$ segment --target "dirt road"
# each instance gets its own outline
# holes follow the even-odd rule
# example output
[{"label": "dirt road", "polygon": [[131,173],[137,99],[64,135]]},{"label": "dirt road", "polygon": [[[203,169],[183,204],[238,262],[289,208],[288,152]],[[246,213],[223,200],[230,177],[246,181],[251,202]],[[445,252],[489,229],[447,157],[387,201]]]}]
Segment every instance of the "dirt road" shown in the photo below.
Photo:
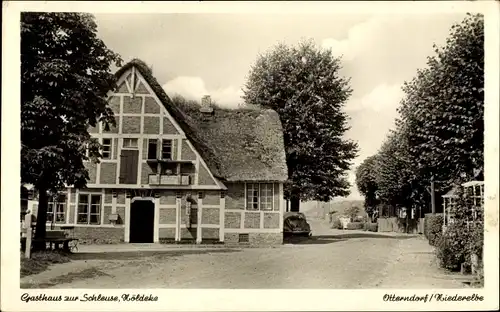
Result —
[{"label": "dirt road", "polygon": [[331,230],[322,223],[312,221],[315,238],[281,246],[276,248],[219,249],[181,248],[174,249],[158,246],[154,249],[145,247],[134,250],[134,246],[109,246],[101,251],[97,250],[75,254],[73,262],[53,266],[50,270],[34,276],[29,276],[21,280],[21,287],[38,288],[239,288],[247,289],[252,288],[352,288],[458,288],[463,286],[435,266],[432,250],[424,239],[412,236],[382,235],[378,233],[343,231]]}]

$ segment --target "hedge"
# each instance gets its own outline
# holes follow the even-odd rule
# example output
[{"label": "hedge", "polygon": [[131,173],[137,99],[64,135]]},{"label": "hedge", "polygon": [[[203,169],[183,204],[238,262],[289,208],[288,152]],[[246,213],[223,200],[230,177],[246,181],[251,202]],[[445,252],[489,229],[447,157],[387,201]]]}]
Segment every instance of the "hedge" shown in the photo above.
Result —
[{"label": "hedge", "polygon": [[439,261],[441,267],[445,268],[451,271],[459,271],[463,263],[468,264],[470,256],[467,251],[467,245],[470,238],[470,234],[462,225],[450,224],[443,235],[439,235],[436,244],[436,255]]},{"label": "hedge", "polygon": [[444,217],[440,214],[436,214],[434,215],[430,214],[425,216],[425,224],[424,231],[425,236],[428,240],[430,245],[434,246],[438,246],[437,245],[442,234],[443,218]]},{"label": "hedge", "polygon": [[356,230],[363,229],[364,225],[364,223],[362,222],[351,222],[347,224],[347,229],[350,230]]},{"label": "hedge", "polygon": [[376,223],[370,223],[366,222],[368,223],[364,223],[364,229],[365,231],[376,232],[378,231],[378,224]]}]

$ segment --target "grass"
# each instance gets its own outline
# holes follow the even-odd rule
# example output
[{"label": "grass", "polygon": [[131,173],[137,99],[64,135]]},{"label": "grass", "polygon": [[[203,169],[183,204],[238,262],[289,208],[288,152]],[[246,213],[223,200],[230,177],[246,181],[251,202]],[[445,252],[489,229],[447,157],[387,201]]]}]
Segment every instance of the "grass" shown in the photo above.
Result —
[{"label": "grass", "polygon": [[69,253],[52,251],[45,251],[41,252],[33,252],[30,259],[25,258],[23,253],[21,253],[21,266],[20,273],[22,277],[30,275],[37,274],[46,270],[53,264],[61,263],[65,263],[70,261]]},{"label": "grass", "polygon": [[29,283],[21,284],[21,288],[47,288],[52,287],[59,284],[70,283],[76,280],[96,278],[102,276],[111,276],[103,272],[94,267],[88,268],[78,272],[73,272],[60,276],[51,279],[47,282],[30,284]]}]

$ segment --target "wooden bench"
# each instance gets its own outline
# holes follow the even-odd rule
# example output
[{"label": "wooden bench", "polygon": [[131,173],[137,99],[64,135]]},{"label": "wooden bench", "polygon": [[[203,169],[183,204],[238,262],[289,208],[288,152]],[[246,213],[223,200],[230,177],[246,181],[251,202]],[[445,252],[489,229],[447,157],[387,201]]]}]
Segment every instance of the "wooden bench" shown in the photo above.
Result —
[{"label": "wooden bench", "polygon": [[[54,230],[46,231],[45,238],[41,239],[34,239],[33,242],[42,242],[50,244],[50,249],[54,249],[56,250],[61,249],[65,251],[71,251],[71,249],[77,248],[78,239],[69,237],[66,235],[65,231]],[[76,244],[70,247],[70,242],[75,242]]]}]

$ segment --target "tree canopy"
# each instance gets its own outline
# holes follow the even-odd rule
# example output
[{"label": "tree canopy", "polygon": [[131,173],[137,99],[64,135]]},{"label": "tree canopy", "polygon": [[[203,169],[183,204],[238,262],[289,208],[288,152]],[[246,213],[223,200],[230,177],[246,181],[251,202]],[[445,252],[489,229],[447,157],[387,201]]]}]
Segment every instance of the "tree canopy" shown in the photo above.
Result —
[{"label": "tree canopy", "polygon": [[377,173],[377,164],[376,154],[365,159],[356,169],[356,185],[359,191],[365,198],[364,207],[365,205],[365,211],[370,215],[372,210],[375,208],[378,203],[377,194],[378,189],[376,172]]},{"label": "tree canopy", "polygon": [[103,41],[97,37],[97,26],[92,15],[77,13],[30,13],[21,13],[21,178],[23,183],[33,184],[38,191],[39,197],[37,236],[45,235],[45,224],[47,201],[47,191],[54,193],[66,185],[85,186],[88,178],[88,173],[82,161],[90,159],[97,161],[100,156],[100,145],[96,140],[92,139],[88,131],[88,126],[95,126],[100,120],[106,125],[115,124],[113,113],[107,104],[106,94],[115,87],[115,78],[110,68],[114,64],[120,66],[120,56],[107,48]]},{"label": "tree canopy", "polygon": [[365,170],[373,170],[370,174],[364,173],[357,176],[357,184],[363,194],[368,176],[376,176],[376,188],[382,202],[389,205],[409,205],[416,204],[428,206],[429,198],[426,188],[432,180],[436,181],[436,195],[444,194],[457,180],[471,180],[476,169],[482,171],[484,163],[483,153],[484,143],[484,25],[483,16],[467,14],[463,21],[451,27],[449,36],[443,46],[434,45],[435,55],[428,57],[427,67],[418,70],[415,77],[403,85],[404,96],[398,109],[399,117],[396,121],[396,126],[382,146],[376,156],[378,165],[374,166],[364,166]]},{"label": "tree canopy", "polygon": [[244,99],[246,103],[273,109],[278,112],[284,129],[284,137],[289,178],[285,191],[286,198],[291,200],[293,212],[298,210],[300,200],[314,200],[327,201],[336,196],[348,196],[350,187],[346,174],[350,167],[350,163],[357,153],[357,143],[342,137],[348,129],[348,116],[343,110],[343,106],[350,96],[352,91],[349,85],[349,79],[340,76],[341,60],[333,57],[330,51],[317,48],[311,41],[304,41],[295,46],[278,45],[263,55],[259,55],[256,62],[251,69],[244,90]]}]

